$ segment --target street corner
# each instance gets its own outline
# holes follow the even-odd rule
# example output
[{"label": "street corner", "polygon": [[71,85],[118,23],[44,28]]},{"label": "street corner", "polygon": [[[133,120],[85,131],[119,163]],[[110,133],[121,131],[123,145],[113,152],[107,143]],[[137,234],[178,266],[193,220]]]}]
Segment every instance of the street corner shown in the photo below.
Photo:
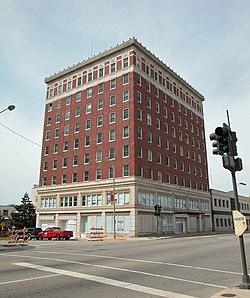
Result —
[{"label": "street corner", "polygon": [[248,289],[240,289],[239,286],[234,286],[236,287],[226,289],[215,294],[208,298],[221,298],[225,297],[240,298],[250,298],[250,290]]}]

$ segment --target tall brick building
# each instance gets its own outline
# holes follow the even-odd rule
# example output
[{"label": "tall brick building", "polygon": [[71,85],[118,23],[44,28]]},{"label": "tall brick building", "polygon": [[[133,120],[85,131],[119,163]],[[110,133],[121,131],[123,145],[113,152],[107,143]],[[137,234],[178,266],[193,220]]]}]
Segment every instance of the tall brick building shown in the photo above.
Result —
[{"label": "tall brick building", "polygon": [[211,216],[204,125],[203,105],[204,97],[190,85],[136,40],[132,38],[117,46],[57,73],[45,79],[47,86],[46,102],[39,186],[35,200],[37,207],[37,225],[43,227],[50,225],[58,225],[64,228],[73,229],[76,236],[86,238],[92,226],[104,228],[105,236],[113,232],[113,206],[109,196],[115,185],[116,209],[116,230],[119,236],[137,236],[156,232],[156,218],[154,214],[154,205],[158,204],[162,206],[159,228],[161,233],[174,233],[197,232],[211,229]]}]

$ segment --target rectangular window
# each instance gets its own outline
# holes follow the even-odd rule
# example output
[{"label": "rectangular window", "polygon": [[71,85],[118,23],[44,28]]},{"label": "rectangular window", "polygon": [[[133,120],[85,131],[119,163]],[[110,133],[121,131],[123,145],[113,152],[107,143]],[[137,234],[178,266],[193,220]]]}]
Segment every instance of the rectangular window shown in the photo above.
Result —
[{"label": "rectangular window", "polygon": [[65,168],[67,167],[67,159],[65,156],[62,161],[62,167]]},{"label": "rectangular window", "polygon": [[96,172],[96,180],[101,180],[102,176],[102,172],[101,169],[97,169]]},{"label": "rectangular window", "polygon": [[51,183],[52,185],[56,185],[56,176],[52,176],[52,180]]},{"label": "rectangular window", "polygon": [[109,122],[110,124],[115,123],[115,112],[111,112],[109,115]]},{"label": "rectangular window", "polygon": [[123,68],[128,67],[128,58],[127,57],[123,59]]},{"label": "rectangular window", "polygon": [[87,103],[86,106],[86,114],[91,113],[91,103]]},{"label": "rectangular window", "polygon": [[74,149],[78,149],[79,147],[79,139],[74,139]]},{"label": "rectangular window", "polygon": [[97,144],[101,144],[102,142],[102,133],[101,132],[97,134],[96,140]]},{"label": "rectangular window", "polygon": [[123,146],[123,157],[126,158],[124,157],[129,157],[129,147],[130,146],[127,145]]},{"label": "rectangular window", "polygon": [[114,148],[110,148],[109,151],[109,160],[115,159],[115,149]]},{"label": "rectangular window", "polygon": [[147,124],[151,126],[152,124],[152,119],[151,114],[148,113],[147,116]]},{"label": "rectangular window", "polygon": [[59,85],[58,88],[58,94],[61,95],[62,93],[62,85]]},{"label": "rectangular window", "polygon": [[90,154],[89,153],[85,153],[84,156],[84,164],[89,164],[90,158]]},{"label": "rectangular window", "polygon": [[68,141],[65,141],[63,145],[63,151],[67,151],[68,149]]},{"label": "rectangular window", "polygon": [[110,106],[114,106],[116,103],[116,96],[115,95],[111,95],[110,98]]},{"label": "rectangular window", "polygon": [[124,91],[123,94],[123,102],[125,102],[129,100],[129,91]]},{"label": "rectangular window", "polygon": [[49,154],[49,147],[46,146],[44,150],[44,154],[45,156]]},{"label": "rectangular window", "polygon": [[58,144],[54,144],[54,153],[53,151],[54,154],[58,153]]},{"label": "rectangular window", "polygon": [[85,130],[89,130],[91,127],[91,120],[90,119],[86,119],[85,126]]},{"label": "rectangular window", "polygon": [[115,63],[112,63],[110,66],[110,73],[114,73],[115,71]]},{"label": "rectangular window", "polygon": [[80,115],[80,107],[76,107],[75,112],[75,117],[79,117]]},{"label": "rectangular window", "polygon": [[150,132],[148,132],[147,137],[148,143],[152,143],[152,133]]},{"label": "rectangular window", "polygon": [[129,128],[130,127],[126,126],[124,127],[123,128],[123,138],[128,138],[129,136]]},{"label": "rectangular window", "polygon": [[73,156],[73,166],[77,166],[78,164],[78,156]]},{"label": "rectangular window", "polygon": [[91,82],[93,78],[93,76],[92,72],[89,72],[88,75],[88,82]]},{"label": "rectangular window", "polygon": [[81,100],[81,92],[77,92],[79,93],[76,93],[76,102],[82,101]]},{"label": "rectangular window", "polygon": [[64,136],[69,135],[69,125],[65,125],[64,128]]},{"label": "rectangular window", "polygon": [[137,91],[137,102],[141,103],[142,101],[141,92]]},{"label": "rectangular window", "polygon": [[80,77],[78,77],[77,82],[77,86],[81,86],[82,82],[82,78]]},{"label": "rectangular window", "polygon": [[56,116],[56,123],[59,123],[60,121],[60,113],[57,113]]},{"label": "rectangular window", "polygon": [[115,130],[110,130],[109,133],[109,141],[114,141],[115,139]]},{"label": "rectangular window", "polygon": [[80,124],[78,121],[76,124],[75,122],[74,131],[76,133],[78,133],[80,130]]},{"label": "rectangular window", "polygon": [[129,165],[124,165],[123,168],[123,177],[128,177],[129,175]]},{"label": "rectangular window", "polygon": [[50,131],[46,131],[46,141],[50,139]]},{"label": "rectangular window", "polygon": [[104,88],[104,84],[103,83],[99,83],[101,84],[98,84],[98,94],[104,93],[103,92]]},{"label": "rectangular window", "polygon": [[69,96],[67,96],[66,99],[66,105],[70,105],[71,101],[71,97]]},{"label": "rectangular window", "polygon": [[77,181],[77,173],[73,173],[72,176],[72,183],[76,183]]},{"label": "rectangular window", "polygon": [[123,76],[123,85],[130,83],[129,82],[129,76],[130,75],[126,74],[124,75]]},{"label": "rectangular window", "polygon": [[142,147],[140,146],[138,146],[138,151],[137,149],[138,153],[138,158],[142,158],[142,153],[143,155],[142,151]]},{"label": "rectangular window", "polygon": [[116,80],[114,79],[113,78],[110,82],[110,90],[117,88],[116,87]]},{"label": "rectangular window", "polygon": [[93,97],[92,96],[92,88],[88,88],[87,91],[87,98]]},{"label": "rectangular window", "polygon": [[138,108],[137,111],[137,119],[140,121],[142,121],[142,110]]},{"label": "rectangular window", "polygon": [[103,125],[103,119],[102,115],[100,116],[98,116],[97,119],[97,127],[99,127]]},{"label": "rectangular window", "polygon": [[64,184],[66,184],[66,174],[63,174],[62,177],[61,183]]},{"label": "rectangular window", "polygon": [[86,136],[85,139],[85,147],[91,146],[90,145],[90,136]]},{"label": "rectangular window", "polygon": [[103,151],[99,150],[97,151],[96,152],[96,162],[101,162],[102,160],[102,152]]},{"label": "rectangular window", "polygon": [[98,101],[97,109],[99,110],[103,109],[103,101],[104,100],[100,99]]},{"label": "rectangular window", "polygon": [[57,128],[55,129],[55,133],[54,137],[57,138],[59,137],[59,128]]},{"label": "rectangular window", "polygon": [[123,111],[123,120],[125,120],[129,119],[129,108],[124,108]]},{"label": "rectangular window", "polygon": [[90,181],[89,180],[89,173],[90,172],[86,171],[84,173],[84,182]]},{"label": "rectangular window", "polygon": [[52,169],[57,169],[57,160],[53,160]]},{"label": "rectangular window", "polygon": [[65,115],[65,120],[69,120],[70,118],[70,110],[66,110]]},{"label": "rectangular window", "polygon": [[99,78],[103,77],[104,73],[103,68],[99,68]]},{"label": "rectangular window", "polygon": [[152,150],[148,149],[148,161],[152,161]]},{"label": "rectangular window", "polygon": [[138,139],[142,139],[142,128],[140,127],[138,127],[137,135]]}]

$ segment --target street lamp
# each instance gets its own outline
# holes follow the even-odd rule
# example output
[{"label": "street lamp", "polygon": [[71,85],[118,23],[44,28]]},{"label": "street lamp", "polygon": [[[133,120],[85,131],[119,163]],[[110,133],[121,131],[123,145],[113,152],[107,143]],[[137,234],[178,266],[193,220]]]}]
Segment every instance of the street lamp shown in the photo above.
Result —
[{"label": "street lamp", "polygon": [[1,111],[0,112],[1,113],[5,112],[7,110],[11,111],[15,109],[15,105],[9,105],[8,107]]},{"label": "street lamp", "polygon": [[113,190],[110,195],[111,202],[112,200],[112,195],[113,197],[113,236],[115,240],[116,238],[116,221],[115,217],[116,215],[116,211],[115,194],[115,170],[114,163],[110,157],[109,157],[105,158],[105,159],[112,162],[111,167],[112,165],[113,183]]}]

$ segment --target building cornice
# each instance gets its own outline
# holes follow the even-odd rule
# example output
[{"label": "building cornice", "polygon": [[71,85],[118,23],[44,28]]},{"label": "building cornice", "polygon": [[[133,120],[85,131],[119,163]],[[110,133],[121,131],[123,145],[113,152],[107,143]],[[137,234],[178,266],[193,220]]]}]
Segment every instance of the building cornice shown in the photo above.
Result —
[{"label": "building cornice", "polygon": [[82,61],[72,65],[65,69],[55,74],[45,78],[45,83],[48,84],[54,81],[71,73],[73,73],[81,68],[89,67],[92,64],[98,60],[105,59],[103,58],[109,59],[107,58],[115,53],[123,50],[129,47],[133,47],[133,46],[144,54],[160,67],[164,69],[171,74],[172,78],[178,82],[182,84],[187,88],[192,90],[192,92],[202,100],[205,100],[204,96],[199,92],[192,86],[187,82],[178,74],[150,51],[144,46],[134,37],[133,37],[128,40],[116,45],[116,46],[109,49],[94,56]]}]

